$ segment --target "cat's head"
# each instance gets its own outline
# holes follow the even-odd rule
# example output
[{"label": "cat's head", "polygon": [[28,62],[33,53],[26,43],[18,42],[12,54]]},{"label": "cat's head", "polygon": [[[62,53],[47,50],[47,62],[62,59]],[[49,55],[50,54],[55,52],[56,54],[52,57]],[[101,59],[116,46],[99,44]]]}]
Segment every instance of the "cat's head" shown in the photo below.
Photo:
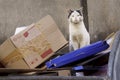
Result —
[{"label": "cat's head", "polygon": [[76,10],[71,10],[70,8],[69,12],[68,19],[71,23],[77,24],[81,22],[82,20],[83,22],[83,18],[82,9]]}]

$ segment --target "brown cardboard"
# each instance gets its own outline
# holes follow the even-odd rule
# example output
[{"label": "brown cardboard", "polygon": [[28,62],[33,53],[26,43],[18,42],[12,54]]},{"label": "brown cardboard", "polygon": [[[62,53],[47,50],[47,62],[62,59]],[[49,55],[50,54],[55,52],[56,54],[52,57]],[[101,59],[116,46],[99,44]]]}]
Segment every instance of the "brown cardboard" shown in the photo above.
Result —
[{"label": "brown cardboard", "polygon": [[26,69],[29,68],[27,64],[25,62],[23,58],[22,56],[21,58],[21,54],[20,54],[18,50],[17,52],[17,49],[13,44],[10,39],[7,39],[0,47],[0,60],[3,65],[8,68],[22,68]]},{"label": "brown cardboard", "polygon": [[14,44],[18,49],[21,54],[29,67],[32,68],[36,67],[37,66],[43,62],[45,59],[46,61],[46,58],[51,56],[53,53],[53,51],[52,51],[50,43],[46,40],[44,35],[40,32],[39,27],[37,27],[33,24],[34,25],[31,25],[26,29],[20,33],[11,37],[11,39]]},{"label": "brown cardboard", "polygon": [[[45,36],[49,43],[50,43],[53,50],[55,52],[65,45],[66,44],[68,43],[61,32],[58,27],[54,21],[51,16],[50,17],[49,15],[45,17],[35,24],[36,27],[37,25],[40,29],[40,30]],[[52,37],[53,36],[55,37]]]},{"label": "brown cardboard", "polygon": [[27,27],[26,29],[15,35],[6,40],[0,47],[0,60],[3,65],[8,68],[17,68],[17,69],[21,68],[25,69],[30,68],[34,68],[36,67],[52,56],[54,53],[66,44],[67,44],[67,42],[62,34],[53,20],[50,16],[46,16],[38,22]]},{"label": "brown cardboard", "polygon": [[69,70],[62,70],[58,71],[58,76],[71,76],[71,71]]}]

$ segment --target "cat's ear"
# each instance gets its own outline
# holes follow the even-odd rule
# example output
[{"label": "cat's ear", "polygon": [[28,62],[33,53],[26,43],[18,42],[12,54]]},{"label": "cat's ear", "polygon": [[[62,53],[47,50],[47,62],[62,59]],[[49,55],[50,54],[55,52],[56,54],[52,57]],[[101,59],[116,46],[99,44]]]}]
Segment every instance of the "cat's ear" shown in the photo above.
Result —
[{"label": "cat's ear", "polygon": [[83,7],[79,7],[81,8],[77,9],[77,11],[83,12]]},{"label": "cat's ear", "polygon": [[83,15],[83,7],[81,7],[77,10],[76,10],[82,17]]},{"label": "cat's ear", "polygon": [[69,9],[68,12],[68,18],[69,18],[71,14],[73,11],[74,10]]},{"label": "cat's ear", "polygon": [[69,8],[68,13],[72,13],[74,11],[70,9]]}]

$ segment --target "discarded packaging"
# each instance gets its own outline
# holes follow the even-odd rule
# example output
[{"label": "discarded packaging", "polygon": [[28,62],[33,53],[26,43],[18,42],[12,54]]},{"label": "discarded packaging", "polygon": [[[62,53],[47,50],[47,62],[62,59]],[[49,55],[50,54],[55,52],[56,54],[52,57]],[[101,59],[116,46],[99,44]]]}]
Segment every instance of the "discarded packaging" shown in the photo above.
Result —
[{"label": "discarded packaging", "polygon": [[3,65],[8,68],[17,68],[17,69],[21,68],[25,69],[34,68],[41,64],[49,58],[57,51],[65,45],[67,44],[67,42],[66,40],[58,28],[58,27],[52,18],[49,15],[45,17],[38,22],[29,26],[27,26],[27,28],[19,33],[15,35],[14,35],[5,41],[0,47],[0,60]]}]

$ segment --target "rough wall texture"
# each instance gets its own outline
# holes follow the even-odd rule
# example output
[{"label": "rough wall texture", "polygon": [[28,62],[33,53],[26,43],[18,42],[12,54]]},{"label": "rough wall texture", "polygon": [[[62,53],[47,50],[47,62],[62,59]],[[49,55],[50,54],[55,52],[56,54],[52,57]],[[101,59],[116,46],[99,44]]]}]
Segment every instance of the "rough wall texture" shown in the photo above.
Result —
[{"label": "rough wall texture", "polygon": [[67,14],[68,16],[67,10],[70,9],[78,9],[80,6],[80,0],[74,0],[76,1],[72,0],[0,0],[0,42],[1,44],[4,40],[13,35],[16,28],[17,27],[28,25],[34,22],[36,22],[46,15],[48,14],[52,16],[56,22],[60,29],[63,33],[66,38],[68,39],[68,27]]},{"label": "rough wall texture", "polygon": [[106,36],[115,31],[120,30],[120,0],[87,0],[88,14],[89,27],[89,31],[91,36],[91,41],[94,41],[101,40],[105,39]]}]

